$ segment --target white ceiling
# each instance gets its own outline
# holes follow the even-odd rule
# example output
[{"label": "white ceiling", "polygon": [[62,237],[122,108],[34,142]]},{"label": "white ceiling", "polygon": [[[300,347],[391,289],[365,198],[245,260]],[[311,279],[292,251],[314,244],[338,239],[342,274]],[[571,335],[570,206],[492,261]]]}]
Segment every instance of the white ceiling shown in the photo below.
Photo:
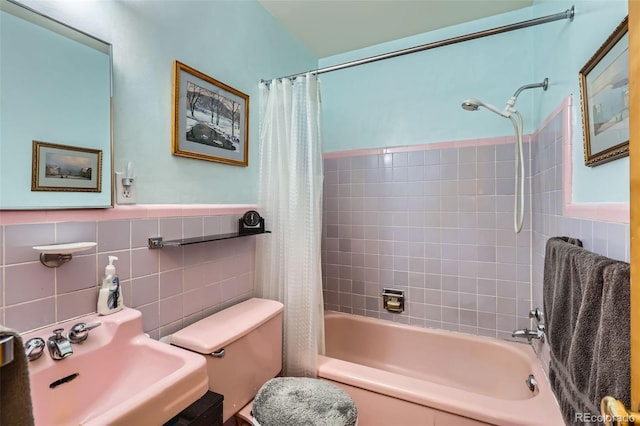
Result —
[{"label": "white ceiling", "polygon": [[259,0],[262,5],[314,54],[321,58],[392,40],[401,38],[530,6],[534,0]]}]

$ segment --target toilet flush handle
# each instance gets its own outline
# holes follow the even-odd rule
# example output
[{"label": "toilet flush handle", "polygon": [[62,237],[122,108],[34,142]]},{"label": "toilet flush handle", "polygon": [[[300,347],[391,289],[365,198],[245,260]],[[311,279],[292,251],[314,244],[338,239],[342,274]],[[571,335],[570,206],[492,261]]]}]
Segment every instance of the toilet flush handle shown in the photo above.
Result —
[{"label": "toilet flush handle", "polygon": [[210,355],[214,357],[221,358],[225,356],[225,349],[220,349],[222,350],[212,352]]}]

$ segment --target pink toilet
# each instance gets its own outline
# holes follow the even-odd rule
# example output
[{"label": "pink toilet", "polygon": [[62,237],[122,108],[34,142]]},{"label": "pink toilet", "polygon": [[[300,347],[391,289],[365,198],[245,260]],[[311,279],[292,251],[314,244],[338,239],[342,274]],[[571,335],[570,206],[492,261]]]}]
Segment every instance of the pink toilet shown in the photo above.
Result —
[{"label": "pink toilet", "polygon": [[278,375],[282,369],[282,337],[283,305],[277,301],[253,298],[228,308],[199,321],[173,334],[171,344],[202,354],[206,356],[210,390],[224,396],[223,409],[223,422],[237,414],[242,419],[251,424],[250,412],[252,399],[264,383]]},{"label": "pink toilet", "polygon": [[[345,395],[328,394],[333,399],[340,399],[339,404],[350,403],[355,417],[355,406],[349,396],[337,387],[321,380],[312,379],[282,378],[271,380],[280,374],[282,367],[283,306],[280,302],[264,299],[253,298],[240,303],[201,320],[175,333],[171,338],[171,344],[206,356],[210,390],[224,396],[223,409],[223,422],[236,415],[237,424],[260,424],[251,415],[253,398],[261,391],[260,411],[268,415],[259,418],[270,418],[269,414],[273,414],[276,418],[284,400],[275,389],[285,386],[286,390],[280,394],[304,391],[309,391],[309,381],[313,381],[323,388],[331,386]],[[275,394],[273,402],[266,400],[265,395]],[[289,402],[284,402],[290,409],[306,407],[295,407]],[[272,404],[275,412],[269,413]]]}]

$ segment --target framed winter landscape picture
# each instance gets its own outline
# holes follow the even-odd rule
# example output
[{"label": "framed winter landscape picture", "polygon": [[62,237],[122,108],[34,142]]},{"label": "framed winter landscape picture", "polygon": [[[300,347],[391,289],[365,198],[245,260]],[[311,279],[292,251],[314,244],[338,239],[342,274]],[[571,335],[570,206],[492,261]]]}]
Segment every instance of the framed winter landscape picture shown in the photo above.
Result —
[{"label": "framed winter landscape picture", "polygon": [[32,144],[32,182],[31,191],[88,192],[101,192],[102,162],[102,150],[42,142],[34,140]]},{"label": "framed winter landscape picture", "polygon": [[248,130],[249,96],[178,61],[174,61],[173,124],[172,153],[175,155],[242,166],[248,166]]}]

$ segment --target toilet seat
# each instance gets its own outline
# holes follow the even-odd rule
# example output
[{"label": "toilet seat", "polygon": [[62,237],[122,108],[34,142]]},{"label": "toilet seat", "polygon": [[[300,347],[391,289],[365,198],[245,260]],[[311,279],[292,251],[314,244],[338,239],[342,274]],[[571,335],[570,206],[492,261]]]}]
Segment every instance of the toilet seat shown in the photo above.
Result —
[{"label": "toilet seat", "polygon": [[357,409],[353,400],[345,391],[334,384],[321,379],[302,377],[276,377],[266,382],[258,391],[253,402],[253,424],[256,426],[260,423],[267,426],[302,425],[300,424],[321,426],[328,424],[339,426],[357,426]]},{"label": "toilet seat", "polygon": [[[323,380],[318,379],[284,378],[280,377],[271,380],[264,385],[258,392],[258,396],[263,390],[272,386],[277,382],[289,382],[289,384],[293,383],[294,388],[297,387],[297,382],[303,383],[299,390],[303,391],[304,386],[308,388],[310,382],[312,383],[320,388],[328,389],[337,393],[338,399],[342,399],[343,405],[347,399],[352,405],[356,415],[354,423],[349,423],[353,426],[358,426],[357,410],[351,398],[343,391],[332,384]],[[252,411],[255,398],[253,399],[234,415],[238,426],[261,426],[257,419],[253,415]],[[333,395],[335,398],[335,393]]]}]

